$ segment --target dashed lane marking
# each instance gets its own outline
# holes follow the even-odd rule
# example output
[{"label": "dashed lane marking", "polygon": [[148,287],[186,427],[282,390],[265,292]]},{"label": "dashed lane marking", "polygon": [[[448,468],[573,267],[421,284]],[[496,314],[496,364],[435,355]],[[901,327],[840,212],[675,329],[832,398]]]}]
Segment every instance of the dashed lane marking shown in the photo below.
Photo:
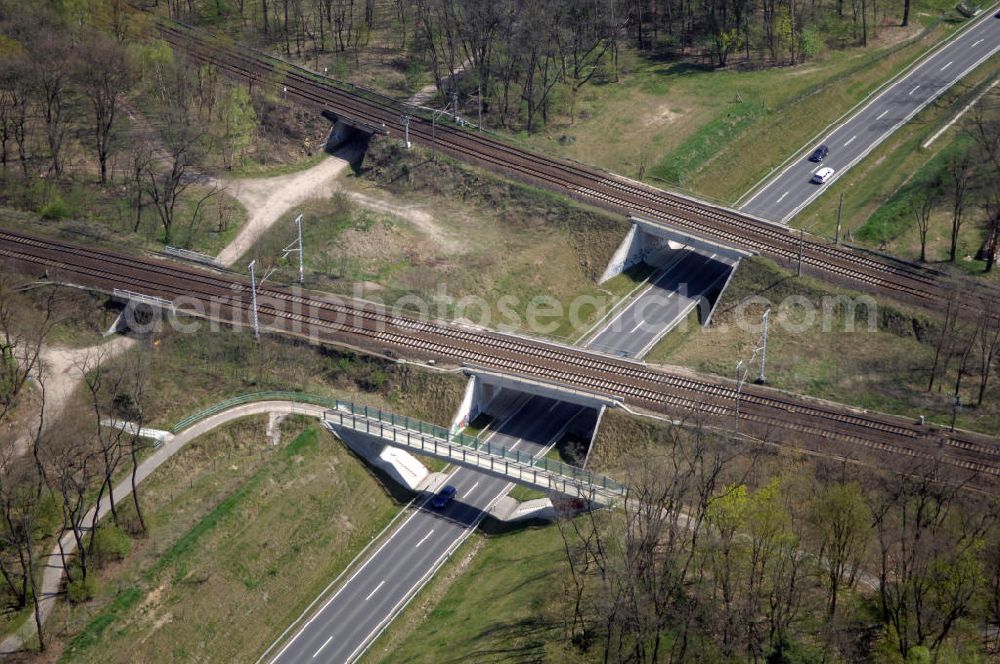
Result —
[{"label": "dashed lane marking", "polygon": [[367,601],[384,585],[385,581],[383,579],[376,587],[367,597],[366,595],[365,601]]},{"label": "dashed lane marking", "polygon": [[313,655],[312,658],[316,658],[323,649],[329,644],[333,637],[331,635],[316,651]]}]

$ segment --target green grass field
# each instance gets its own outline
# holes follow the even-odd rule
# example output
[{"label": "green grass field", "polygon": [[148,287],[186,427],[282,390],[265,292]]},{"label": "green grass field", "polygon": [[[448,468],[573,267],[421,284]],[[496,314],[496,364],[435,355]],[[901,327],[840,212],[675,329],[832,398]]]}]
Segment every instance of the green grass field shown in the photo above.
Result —
[{"label": "green grass field", "polygon": [[[794,226],[807,228],[810,233],[831,238],[835,237],[840,194],[844,196],[842,238],[849,242],[882,250],[908,260],[917,260],[920,254],[919,238],[915,219],[909,207],[914,194],[943,170],[948,158],[968,146],[970,141],[962,132],[960,121],[926,148],[922,146],[1000,74],[1000,61],[994,58],[978,68],[898,131],[842,177],[793,220]],[[950,242],[950,211],[948,197],[943,196],[932,214],[928,242],[928,262],[936,262],[946,259]],[[975,255],[982,241],[982,233],[977,217],[979,213],[973,204],[968,211],[969,221],[964,224],[959,240],[960,256]],[[982,272],[983,261],[963,260],[956,269],[960,272],[977,274]],[[986,97],[979,103],[990,103],[991,97]],[[998,95],[995,87],[991,98]]]},{"label": "green grass field", "polygon": [[[181,661],[194,658],[218,661],[253,661],[399,509],[370,474],[339,442],[317,427],[311,425],[280,449],[259,453],[264,459],[254,464],[235,456],[200,463],[199,473],[188,476],[193,460],[205,451],[184,452],[146,488],[153,524],[174,524],[169,535],[156,528],[150,536],[157,551],[125,563],[105,585],[103,608],[92,613],[82,631],[70,642],[62,656],[62,661],[85,662]],[[177,521],[191,524],[185,531],[176,529]]]},{"label": "green grass field", "polygon": [[477,534],[460,549],[407,609],[373,645],[361,661],[367,664],[398,662],[486,662],[571,661],[561,657],[559,640],[561,627],[555,616],[552,597],[561,589],[562,541],[555,525],[487,538]]},{"label": "green grass field", "polygon": [[[535,135],[520,134],[517,139],[541,151],[599,165],[615,172],[690,191],[703,197],[731,203],[822,129],[960,25],[951,19],[939,22],[929,18],[930,28],[917,23],[907,29],[886,26],[870,47],[826,51],[802,65],[747,71],[717,70],[680,61],[647,60],[632,53],[625,53],[621,83],[589,86],[581,91],[576,120],[560,116]],[[921,6],[919,11],[937,16],[951,7]]]},{"label": "green grass field", "polygon": [[[753,347],[759,345],[762,305],[743,306],[748,297],[765,297],[773,306],[768,341],[767,384],[793,392],[913,418],[923,414],[931,421],[950,425],[953,399],[947,390],[927,392],[938,322],[916,312],[911,312],[878,302],[875,327],[869,330],[866,306],[858,305],[852,331],[844,317],[831,308],[829,315],[823,312],[823,298],[851,294],[810,279],[799,279],[763,259],[744,260],[718,306],[711,327],[703,329],[689,322],[686,330],[679,329],[662,339],[646,358],[648,362],[680,365],[734,379],[737,361],[750,361]],[[1000,384],[992,380],[982,407],[965,409],[959,416],[959,425],[987,433],[1000,433]],[[973,403],[979,382],[967,379],[962,395],[964,403]],[[811,315],[794,303],[791,297],[804,297],[814,308]],[[756,378],[758,362],[752,364],[749,380]],[[953,370],[948,384],[955,384]]]},{"label": "green grass field", "polygon": [[[406,312],[467,321],[490,327],[506,327],[574,343],[605,309],[620,301],[645,275],[637,272],[619,276],[599,286],[595,283],[629,226],[623,219],[575,204],[557,196],[446,161],[431,163],[421,151],[403,152],[390,145],[376,145],[368,159],[379,185],[390,181],[388,193],[367,179],[346,178],[343,193],[302,205],[306,251],[307,287],[359,296],[399,307]],[[290,213],[259,240],[251,254],[273,263],[287,244],[294,213]],[[293,261],[278,261],[274,280],[289,282],[297,279],[297,264]],[[409,186],[381,172],[383,168],[405,171]]]}]

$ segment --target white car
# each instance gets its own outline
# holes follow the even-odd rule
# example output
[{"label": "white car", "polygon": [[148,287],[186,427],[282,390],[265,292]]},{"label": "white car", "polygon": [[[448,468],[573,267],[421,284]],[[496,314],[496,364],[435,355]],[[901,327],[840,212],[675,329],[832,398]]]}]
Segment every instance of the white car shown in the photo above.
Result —
[{"label": "white car", "polygon": [[814,183],[819,184],[825,184],[833,175],[835,171],[832,167],[823,167],[816,171],[810,180]]}]

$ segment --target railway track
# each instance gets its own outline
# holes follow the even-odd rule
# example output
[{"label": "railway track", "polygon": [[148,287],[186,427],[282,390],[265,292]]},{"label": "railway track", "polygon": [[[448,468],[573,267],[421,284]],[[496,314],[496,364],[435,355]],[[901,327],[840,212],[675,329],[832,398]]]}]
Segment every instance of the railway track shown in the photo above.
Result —
[{"label": "railway track", "polygon": [[[279,80],[289,98],[322,110],[327,110],[351,122],[385,127],[388,132],[402,136],[401,113],[411,113],[409,132],[411,141],[431,145],[456,158],[529,181],[613,211],[631,213],[676,230],[682,230],[714,241],[753,251],[789,266],[801,258],[804,270],[865,290],[931,309],[942,310],[955,295],[955,286],[948,275],[938,271],[801,236],[798,232],[724,208],[699,202],[571,161],[557,159],[521,149],[491,137],[444,123],[432,127],[432,122],[418,111],[382,95],[344,84],[249,49],[219,45],[196,30],[180,24],[161,20],[157,24],[160,37],[197,61],[212,63],[235,78],[266,84]],[[978,284],[967,286],[983,297],[1000,298],[1000,289]]]},{"label": "railway track", "polygon": [[[639,408],[668,414],[690,413],[719,418],[734,418],[738,409],[742,429],[820,453],[853,458],[875,455],[881,463],[909,460],[941,463],[976,477],[976,483],[989,490],[1000,490],[1000,447],[987,437],[913,424],[902,419],[790,396],[765,388],[745,386],[738,392],[732,383],[654,369],[640,364],[542,341],[398,315],[370,303],[273,287],[257,289],[261,323],[275,331],[313,337],[325,342],[461,364],[471,364],[611,395]],[[40,270],[59,272],[59,279],[108,292],[118,288],[169,300],[182,313],[216,319],[229,324],[247,325],[250,318],[250,284],[238,278],[179,265],[0,230],[0,255]]]}]

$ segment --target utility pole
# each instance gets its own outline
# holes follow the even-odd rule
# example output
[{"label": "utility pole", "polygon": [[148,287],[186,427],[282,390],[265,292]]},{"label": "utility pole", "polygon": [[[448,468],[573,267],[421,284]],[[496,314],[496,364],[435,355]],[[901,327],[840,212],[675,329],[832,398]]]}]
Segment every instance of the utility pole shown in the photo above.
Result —
[{"label": "utility pole", "polygon": [[800,243],[799,248],[798,261],[797,276],[801,277],[802,271],[802,266],[804,246],[804,227],[800,231]]},{"label": "utility pole", "polygon": [[436,119],[439,115],[447,112],[447,105],[446,107],[433,112],[432,115],[432,161],[436,163]]},{"label": "utility pole", "polygon": [[741,379],[741,371],[744,367],[744,363],[741,359],[736,366],[736,379],[737,383],[735,401],[735,433],[739,433],[740,407],[740,399],[742,386],[746,375],[746,371],[743,371]]},{"label": "utility pole", "polygon": [[768,308],[764,313],[762,319],[763,329],[762,329],[761,352],[761,359],[759,376],[757,380],[757,384],[764,384],[765,382],[766,356],[768,335],[770,308]]},{"label": "utility pole", "polygon": [[405,147],[410,150],[411,144],[409,138],[409,128],[411,117],[410,113],[404,113],[400,116],[400,120],[404,127],[405,133]]},{"label": "utility pole", "polygon": [[260,337],[259,332],[259,324],[257,306],[255,274],[254,270],[256,261],[256,259],[254,259],[250,262],[248,267],[251,279],[252,311],[252,318],[255,338],[259,341]]},{"label": "utility pole", "polygon": [[844,198],[844,194],[842,191],[840,194],[838,212],[837,224],[835,240],[835,244],[839,246],[841,233],[842,219],[843,206]]},{"label": "utility pole", "polygon": [[299,281],[300,285],[304,285],[304,251],[302,231],[302,223],[303,215],[299,214],[295,220],[297,227],[298,242],[299,266]]},{"label": "utility pole", "polygon": [[957,414],[959,410],[961,405],[960,401],[960,397],[957,393],[954,397],[954,403],[953,401],[952,411],[951,432],[954,432],[956,428]]},{"label": "utility pole", "polygon": [[482,130],[482,110],[483,106],[482,97],[482,83],[481,76],[477,75],[478,82],[477,85],[478,109],[478,122],[477,126],[480,133]]},{"label": "utility pole", "polygon": [[450,95],[452,99],[453,105],[453,110],[454,120],[457,125],[459,123],[458,106],[458,92],[456,88],[452,88]]}]

